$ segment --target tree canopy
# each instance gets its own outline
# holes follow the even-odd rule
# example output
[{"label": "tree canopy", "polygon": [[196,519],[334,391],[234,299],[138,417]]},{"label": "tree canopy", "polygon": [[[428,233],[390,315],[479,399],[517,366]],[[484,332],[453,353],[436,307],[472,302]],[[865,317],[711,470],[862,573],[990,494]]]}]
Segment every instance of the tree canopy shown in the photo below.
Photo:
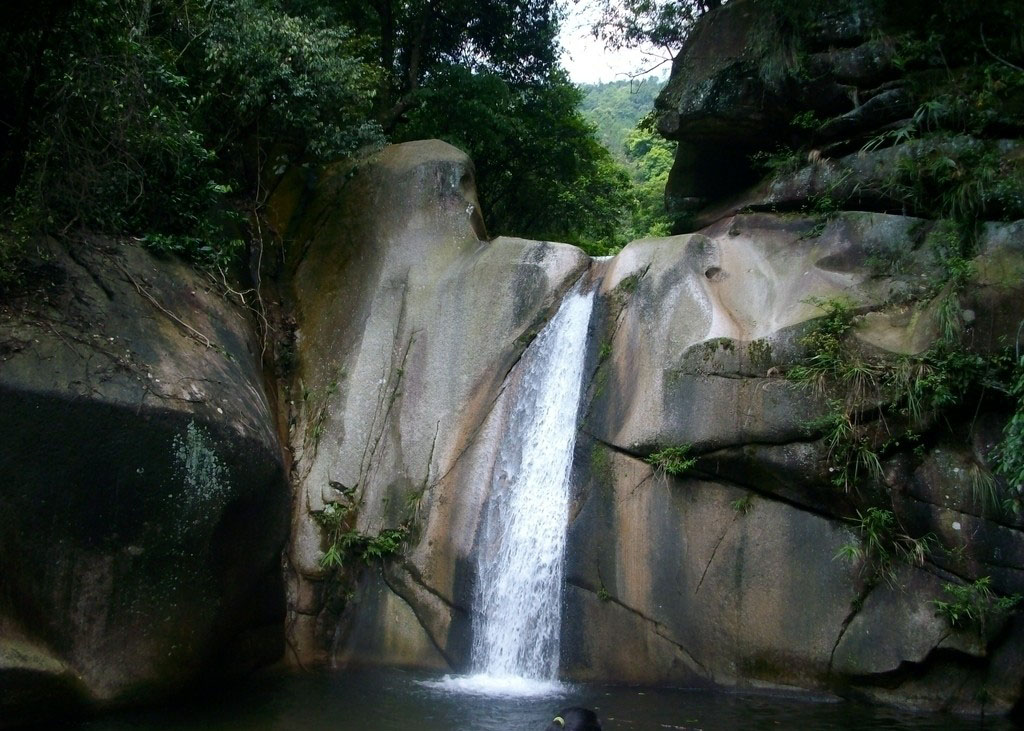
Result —
[{"label": "tree canopy", "polygon": [[437,136],[459,146],[475,158],[489,231],[565,240],[603,251],[630,203],[628,176],[615,164],[577,108],[581,96],[558,66],[559,3],[552,0],[161,0],[42,0],[8,9],[0,33],[5,63],[0,68],[0,164],[5,172],[0,188],[0,278],[10,272],[20,244],[41,233],[66,237],[89,233],[132,236],[156,248],[183,253],[206,265],[222,264],[246,237],[245,222],[259,212],[268,175],[291,164],[313,164],[344,156],[368,145]]},{"label": "tree canopy", "polygon": [[5,229],[8,256],[18,239],[40,232],[63,235],[86,232],[133,235],[161,248],[184,253],[209,263],[229,255],[238,236],[227,196],[244,193],[235,203],[255,200],[270,143],[303,158],[329,160],[381,136],[369,119],[378,72],[358,58],[356,40],[348,29],[329,26],[320,19],[290,15],[275,0],[226,0],[216,3],[199,0],[80,0],[60,6],[61,12],[26,15],[21,28],[2,30],[6,59],[0,81],[4,97],[12,99],[4,125],[8,134],[3,152]]},{"label": "tree canopy", "polygon": [[632,79],[585,86],[581,110],[583,115],[596,126],[598,137],[627,172],[631,180],[631,197],[629,211],[620,221],[619,237],[622,242],[644,237],[668,235],[670,223],[664,204],[664,192],[675,155],[675,144],[660,137],[653,130],[651,112],[654,100],[664,83],[653,76],[645,79]]},{"label": "tree canopy", "polygon": [[612,48],[652,45],[668,49],[674,53],[680,46],[694,20],[701,15],[722,5],[723,0],[596,0],[598,18],[593,27],[594,34]]}]

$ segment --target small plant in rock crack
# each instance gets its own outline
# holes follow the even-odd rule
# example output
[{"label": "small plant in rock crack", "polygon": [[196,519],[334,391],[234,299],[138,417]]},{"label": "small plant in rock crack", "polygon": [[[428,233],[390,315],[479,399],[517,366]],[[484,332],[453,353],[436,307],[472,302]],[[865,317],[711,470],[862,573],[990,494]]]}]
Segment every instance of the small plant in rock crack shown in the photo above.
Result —
[{"label": "small plant in rock crack", "polygon": [[696,458],[689,456],[693,445],[685,444],[666,447],[649,455],[646,461],[656,469],[672,476],[682,476],[696,464]]},{"label": "small plant in rock crack", "polygon": [[857,511],[857,518],[852,520],[859,537],[859,542],[842,545],[835,557],[862,563],[872,581],[884,580],[891,586],[895,585],[899,564],[922,565],[930,550],[939,543],[932,533],[915,539],[902,530],[893,511],[872,507],[863,512]]},{"label": "small plant in rock crack", "polygon": [[797,342],[807,350],[807,355],[801,363],[790,368],[787,376],[793,381],[810,385],[818,392],[823,392],[834,382],[853,381],[867,366],[853,361],[845,346],[845,337],[855,326],[855,313],[853,303],[844,298],[816,299],[807,301],[822,310],[824,314],[813,322],[808,330]]},{"label": "small plant in rock crack", "polygon": [[361,532],[354,527],[355,519],[355,510],[352,504],[331,503],[325,506],[322,511],[314,512],[312,516],[322,530],[329,544],[319,562],[324,569],[340,568],[358,561],[367,563],[397,555],[409,534],[411,528],[407,522],[395,528],[386,528],[373,535]]},{"label": "small plant in rock crack", "polygon": [[410,530],[408,525],[404,524],[398,527],[382,529],[377,535],[370,535],[354,530],[347,531],[338,535],[325,552],[320,561],[322,568],[340,568],[354,561],[368,563],[385,559],[399,554]]},{"label": "small plant in rock crack", "polygon": [[1024,502],[1024,356],[1019,356],[1009,380],[1009,395],[1016,399],[1014,412],[1004,428],[1003,438],[996,451],[997,471],[1006,481],[1008,488],[1008,495],[1004,501],[1008,512],[1019,513]]},{"label": "small plant in rock crack", "polygon": [[827,414],[804,425],[809,434],[820,434],[827,446],[830,478],[833,485],[847,492],[856,491],[861,482],[866,478],[878,479],[882,476],[883,470],[880,457],[869,438],[861,432],[854,420],[856,414],[844,408],[842,403],[837,400],[829,400]]},{"label": "small plant in rock crack", "polygon": [[746,515],[753,507],[753,495],[749,493],[729,503],[732,509],[741,515]]},{"label": "small plant in rock crack", "polygon": [[1015,609],[1022,599],[1022,595],[998,596],[991,590],[991,576],[985,576],[969,584],[945,583],[943,589],[950,601],[932,600],[937,615],[944,617],[952,627],[960,629],[973,629],[983,636],[992,625],[999,622]]}]

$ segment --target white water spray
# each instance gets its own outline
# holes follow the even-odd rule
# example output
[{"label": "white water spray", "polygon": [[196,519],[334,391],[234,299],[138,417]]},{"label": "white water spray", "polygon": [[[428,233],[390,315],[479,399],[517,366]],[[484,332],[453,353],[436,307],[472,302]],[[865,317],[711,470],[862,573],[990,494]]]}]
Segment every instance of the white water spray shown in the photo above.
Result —
[{"label": "white water spray", "polygon": [[477,582],[473,611],[473,641],[471,659],[473,676],[445,679],[444,687],[473,692],[508,694],[534,694],[555,691],[559,661],[563,564],[572,462],[588,329],[594,294],[573,292],[566,297],[560,308],[524,354],[513,405],[493,473],[491,494],[477,550]]}]

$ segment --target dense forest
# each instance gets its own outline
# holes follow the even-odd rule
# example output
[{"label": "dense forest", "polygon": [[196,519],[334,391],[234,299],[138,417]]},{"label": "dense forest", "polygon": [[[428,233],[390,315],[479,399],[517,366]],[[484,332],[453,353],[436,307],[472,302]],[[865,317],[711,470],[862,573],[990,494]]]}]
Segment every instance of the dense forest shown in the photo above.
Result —
[{"label": "dense forest", "polygon": [[671,224],[665,211],[664,194],[675,152],[675,144],[660,137],[653,128],[653,115],[654,101],[665,83],[653,75],[645,78],[627,79],[583,87],[585,94],[580,108],[585,118],[595,125],[598,137],[616,160],[626,167],[632,183],[633,200],[629,215],[623,219],[622,237],[628,241],[648,236],[667,235]]},{"label": "dense forest", "polygon": [[[0,77],[0,124],[3,128],[0,251],[0,280],[14,280],[29,241],[41,234],[78,238],[94,234],[131,237],[156,250],[179,253],[206,267],[222,267],[247,241],[274,178],[290,165],[314,165],[393,142],[436,137],[461,147],[475,160],[488,231],[567,241],[599,254],[614,249],[636,234],[658,229],[650,191],[642,186],[663,172],[640,172],[640,160],[654,144],[649,133],[631,141],[630,158],[616,140],[611,155],[580,108],[585,96],[559,66],[557,35],[563,8],[554,0],[333,3],[325,0],[46,0],[6,7],[1,35],[6,59]],[[629,113],[649,111],[654,85],[641,83],[642,94],[627,94]]]}]

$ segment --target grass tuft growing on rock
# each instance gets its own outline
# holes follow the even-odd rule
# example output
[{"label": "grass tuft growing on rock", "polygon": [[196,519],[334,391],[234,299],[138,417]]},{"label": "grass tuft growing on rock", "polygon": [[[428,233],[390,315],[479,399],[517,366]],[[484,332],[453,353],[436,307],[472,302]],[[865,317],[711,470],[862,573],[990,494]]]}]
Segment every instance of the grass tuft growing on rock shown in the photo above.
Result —
[{"label": "grass tuft growing on rock", "polygon": [[900,565],[922,565],[930,550],[937,545],[937,540],[932,533],[915,539],[902,530],[893,511],[872,507],[863,512],[857,511],[857,518],[852,521],[859,538],[859,542],[846,544],[840,548],[835,558],[843,558],[853,561],[861,561],[870,581],[885,580],[891,587],[896,585],[897,572]]},{"label": "grass tuft growing on rock", "polygon": [[648,456],[646,461],[657,470],[676,477],[686,474],[696,463],[696,458],[689,456],[692,449],[692,445],[685,444],[666,447]]}]

